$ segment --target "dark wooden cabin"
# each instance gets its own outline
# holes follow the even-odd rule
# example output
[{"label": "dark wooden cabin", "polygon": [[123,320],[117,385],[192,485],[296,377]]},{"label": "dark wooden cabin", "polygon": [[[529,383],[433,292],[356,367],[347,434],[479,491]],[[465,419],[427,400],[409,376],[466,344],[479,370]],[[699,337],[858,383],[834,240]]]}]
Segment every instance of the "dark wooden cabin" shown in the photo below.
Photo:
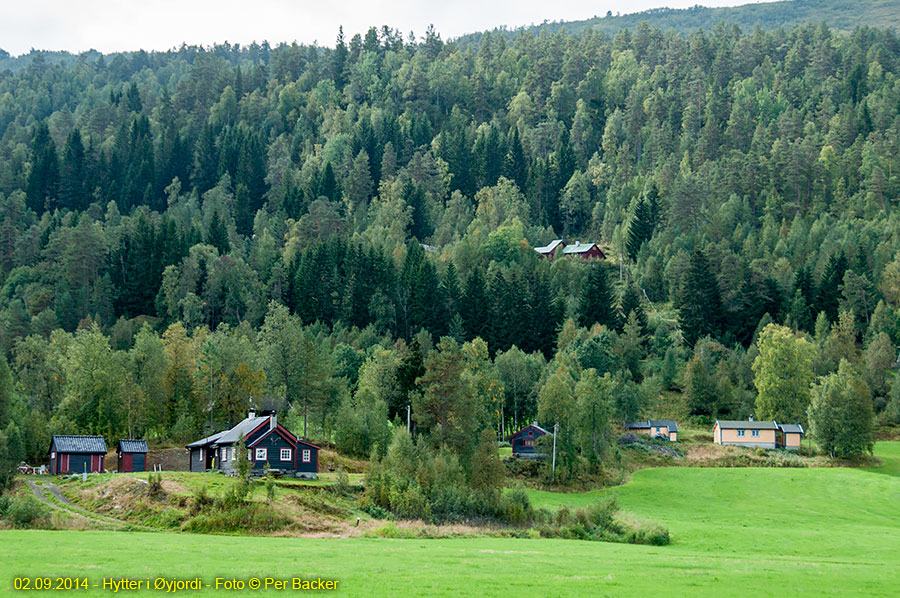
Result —
[{"label": "dark wooden cabin", "polygon": [[317,478],[319,447],[297,437],[277,422],[276,412],[266,412],[258,416],[252,412],[245,419],[232,428],[188,445],[191,471],[217,470],[230,475],[236,474],[238,445],[242,438],[248,450],[248,458],[252,463],[252,475],[262,475],[266,464],[274,474],[293,477]]},{"label": "dark wooden cabin", "polygon": [[575,244],[567,246],[563,250],[563,254],[567,256],[576,256],[586,260],[595,259],[605,259],[606,256],[596,243],[582,243],[577,240]]},{"label": "dark wooden cabin", "polygon": [[514,457],[521,458],[540,458],[544,455],[536,450],[536,440],[550,433],[535,423],[527,426],[518,431],[510,437],[510,442],[512,446],[512,453]]},{"label": "dark wooden cabin", "polygon": [[51,440],[50,451],[50,474],[56,474],[81,473],[85,472],[92,473],[99,473],[104,471],[105,459],[107,449],[104,438],[100,436],[54,435]]},{"label": "dark wooden cabin", "polygon": [[118,471],[121,473],[146,471],[146,456],[148,452],[148,447],[146,441],[142,439],[123,439],[118,442],[117,450],[118,458]]}]

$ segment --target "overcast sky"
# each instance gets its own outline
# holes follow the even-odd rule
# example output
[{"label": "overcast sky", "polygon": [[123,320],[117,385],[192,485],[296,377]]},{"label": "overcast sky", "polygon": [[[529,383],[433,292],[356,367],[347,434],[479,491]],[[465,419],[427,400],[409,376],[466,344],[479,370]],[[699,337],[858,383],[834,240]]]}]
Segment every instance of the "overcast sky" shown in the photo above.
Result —
[{"label": "overcast sky", "polygon": [[369,26],[387,25],[401,30],[405,38],[412,30],[419,38],[431,22],[444,39],[505,25],[511,28],[552,20],[577,20],[612,12],[630,13],[661,6],[682,8],[700,3],[706,6],[722,6],[744,4],[756,0],[549,0],[463,0],[459,1],[399,0],[105,0],[3,0],[0,10],[0,47],[15,55],[26,53],[32,48],[78,52],[93,48],[105,52],[133,50],[165,50],[183,43],[209,45],[226,41],[243,44],[267,40],[273,45],[283,41],[333,45],[338,26],[343,25],[348,40],[354,33],[364,33]]}]

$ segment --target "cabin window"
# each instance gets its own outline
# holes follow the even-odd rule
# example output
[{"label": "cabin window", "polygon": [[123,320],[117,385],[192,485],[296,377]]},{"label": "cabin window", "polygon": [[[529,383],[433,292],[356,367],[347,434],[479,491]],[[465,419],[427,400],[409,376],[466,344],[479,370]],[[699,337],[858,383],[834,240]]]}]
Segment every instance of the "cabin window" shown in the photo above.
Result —
[{"label": "cabin window", "polygon": [[528,436],[531,437],[533,437],[534,433],[533,429],[528,431]]},{"label": "cabin window", "polygon": [[760,433],[759,430],[752,430],[751,432],[751,436],[754,437],[759,437]]},{"label": "cabin window", "polygon": [[51,452],[50,458],[53,459],[57,458],[56,457],[56,453],[55,452]]},{"label": "cabin window", "polygon": [[199,461],[203,461],[204,459],[204,449],[200,449],[198,455],[198,459]]},{"label": "cabin window", "polygon": [[309,450],[303,450],[302,455],[302,462],[307,463],[311,461],[311,451]]},{"label": "cabin window", "polygon": [[290,461],[291,459],[291,449],[287,448],[284,448],[280,449],[280,460],[283,461]]},{"label": "cabin window", "polygon": [[267,448],[255,448],[255,460],[259,461],[263,461],[267,460]]},{"label": "cabin window", "polygon": [[224,461],[222,462],[227,461],[227,448],[225,447],[224,446],[221,450],[221,460]]},{"label": "cabin window", "polygon": [[533,447],[534,445],[534,440],[532,439],[525,439],[524,444],[524,446],[529,447]]},{"label": "cabin window", "polygon": [[745,435],[745,430],[741,429],[738,429],[737,432],[737,436],[740,437],[744,437]]}]

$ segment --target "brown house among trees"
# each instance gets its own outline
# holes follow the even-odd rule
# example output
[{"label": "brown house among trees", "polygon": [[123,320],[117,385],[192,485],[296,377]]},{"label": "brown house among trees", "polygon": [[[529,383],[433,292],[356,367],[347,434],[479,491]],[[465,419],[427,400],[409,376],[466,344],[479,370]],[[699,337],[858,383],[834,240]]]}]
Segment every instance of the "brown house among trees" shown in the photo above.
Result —
[{"label": "brown house among trees", "polygon": [[552,261],[561,255],[566,256],[576,256],[585,259],[604,259],[606,256],[596,243],[582,243],[578,240],[572,245],[568,245],[561,239],[556,239],[547,245],[533,248],[537,253],[550,261]]}]

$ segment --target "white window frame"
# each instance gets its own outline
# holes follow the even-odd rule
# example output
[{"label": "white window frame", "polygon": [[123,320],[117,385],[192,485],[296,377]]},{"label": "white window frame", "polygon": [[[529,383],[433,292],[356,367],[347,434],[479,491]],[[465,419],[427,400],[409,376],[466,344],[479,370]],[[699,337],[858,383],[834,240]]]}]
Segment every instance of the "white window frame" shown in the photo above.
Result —
[{"label": "white window frame", "polygon": [[256,448],[254,458],[257,461],[267,461],[267,448]]},{"label": "white window frame", "polygon": [[51,452],[51,459],[55,459],[56,457],[56,452]]},{"label": "white window frame", "polygon": [[[289,448],[281,448],[280,451],[280,460],[283,461],[291,461],[292,457],[291,449]],[[287,456],[284,455],[286,454]]]},{"label": "white window frame", "polygon": [[758,430],[752,430],[751,432],[751,436],[754,437],[759,437],[760,435],[760,431]]},{"label": "white window frame", "polygon": [[227,447],[222,447],[220,457],[221,461],[223,462],[227,461]]},{"label": "white window frame", "polygon": [[199,451],[198,459],[199,461],[203,461],[204,459],[204,450],[202,447]]},{"label": "white window frame", "polygon": [[308,449],[304,449],[302,453],[302,462],[307,463],[311,462],[311,451]]},{"label": "white window frame", "polygon": [[744,437],[745,435],[745,430],[743,429],[738,429],[737,432],[737,436],[740,437]]}]

